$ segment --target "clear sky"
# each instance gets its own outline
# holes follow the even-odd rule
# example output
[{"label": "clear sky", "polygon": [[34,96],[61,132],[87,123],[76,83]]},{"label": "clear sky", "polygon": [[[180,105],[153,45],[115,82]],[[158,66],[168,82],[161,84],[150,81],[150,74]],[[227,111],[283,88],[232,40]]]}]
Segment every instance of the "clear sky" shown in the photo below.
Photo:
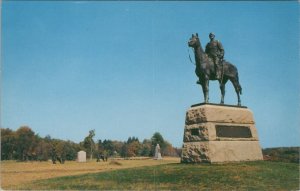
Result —
[{"label": "clear sky", "polygon": [[[159,2],[155,1],[135,2],[97,2],[49,1],[45,2],[31,1],[3,1],[2,5],[1,66],[1,127],[15,129],[26,124],[42,137],[49,135],[53,137],[77,142],[82,141],[90,129],[96,129],[96,139],[126,140],[130,136],[135,136],[142,140],[150,137],[157,131],[174,146],[181,147],[182,143],[186,110],[192,105],[203,101],[202,89],[196,83],[195,66],[189,61],[187,42],[193,33],[198,33],[203,47],[209,41],[208,34],[214,32],[225,48],[225,59],[236,65],[239,71],[240,81],[243,88],[242,103],[253,111],[262,147],[299,146],[300,127],[299,32],[299,2],[256,2],[218,2],[191,1]],[[210,82],[210,102],[219,103],[220,95],[218,82]],[[226,85],[225,104],[236,104],[237,100],[231,82]]]}]

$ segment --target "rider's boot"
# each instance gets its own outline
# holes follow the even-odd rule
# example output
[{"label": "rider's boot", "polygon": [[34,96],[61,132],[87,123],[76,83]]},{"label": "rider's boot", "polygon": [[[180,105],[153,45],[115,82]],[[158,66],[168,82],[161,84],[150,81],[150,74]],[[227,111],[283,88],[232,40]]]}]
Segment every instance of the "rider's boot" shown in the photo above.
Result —
[{"label": "rider's boot", "polygon": [[221,69],[219,64],[217,64],[215,68],[216,73],[215,71],[216,75],[215,73],[215,77],[217,80],[221,79]]}]

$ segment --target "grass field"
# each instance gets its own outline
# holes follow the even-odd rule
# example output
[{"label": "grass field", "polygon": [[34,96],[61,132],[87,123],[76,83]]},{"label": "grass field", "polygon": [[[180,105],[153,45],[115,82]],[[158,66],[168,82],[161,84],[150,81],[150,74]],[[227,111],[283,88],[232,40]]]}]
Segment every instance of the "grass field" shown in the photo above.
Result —
[{"label": "grass field", "polygon": [[[46,176],[42,179],[32,179],[25,184],[19,183],[1,188],[8,189],[39,190],[299,190],[299,165],[294,163],[268,162],[264,161],[254,162],[249,162],[225,164],[200,164],[196,165],[188,164],[180,164],[177,158],[159,161],[151,160],[129,161],[117,161],[121,164],[112,164],[106,163],[96,164],[88,163],[80,165],[77,163],[69,164],[71,169],[73,168],[74,174],[78,173],[81,175],[68,175],[67,172],[63,173],[58,172],[62,177],[51,178]],[[89,166],[91,172],[83,171]],[[38,167],[30,173],[39,171]],[[64,165],[54,166],[57,168]],[[73,165],[78,167],[71,167]]]},{"label": "grass field", "polygon": [[120,169],[137,167],[146,166],[150,166],[164,164],[177,163],[181,160],[178,158],[169,158],[164,158],[164,160],[151,160],[153,159],[145,160],[118,160],[117,159],[118,163],[102,162],[102,161],[98,163],[94,161],[89,162],[85,163],[80,163],[73,161],[68,161],[64,164],[52,164],[52,162],[25,162],[5,161],[1,161],[1,188],[7,190],[11,190],[20,189],[24,186],[36,180],[47,179],[57,177],[75,175],[81,174],[102,172]]}]

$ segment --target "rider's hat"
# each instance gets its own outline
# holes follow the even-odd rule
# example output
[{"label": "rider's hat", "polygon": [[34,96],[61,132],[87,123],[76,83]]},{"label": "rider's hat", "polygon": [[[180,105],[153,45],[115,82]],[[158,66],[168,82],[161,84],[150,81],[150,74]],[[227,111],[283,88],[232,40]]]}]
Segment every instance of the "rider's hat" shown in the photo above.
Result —
[{"label": "rider's hat", "polygon": [[209,37],[214,36],[216,35],[212,32],[209,34]]}]

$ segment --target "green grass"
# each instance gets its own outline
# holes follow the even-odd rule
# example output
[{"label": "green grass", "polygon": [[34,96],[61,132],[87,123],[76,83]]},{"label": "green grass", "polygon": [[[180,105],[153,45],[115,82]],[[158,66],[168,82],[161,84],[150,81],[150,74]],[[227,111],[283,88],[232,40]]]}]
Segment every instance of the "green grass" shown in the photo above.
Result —
[{"label": "green grass", "polygon": [[32,190],[109,190],[299,190],[299,165],[294,163],[269,162],[261,161],[259,162],[250,162],[227,164],[173,164],[118,170],[107,172],[56,178],[32,182],[31,184],[24,185],[19,189]]}]

